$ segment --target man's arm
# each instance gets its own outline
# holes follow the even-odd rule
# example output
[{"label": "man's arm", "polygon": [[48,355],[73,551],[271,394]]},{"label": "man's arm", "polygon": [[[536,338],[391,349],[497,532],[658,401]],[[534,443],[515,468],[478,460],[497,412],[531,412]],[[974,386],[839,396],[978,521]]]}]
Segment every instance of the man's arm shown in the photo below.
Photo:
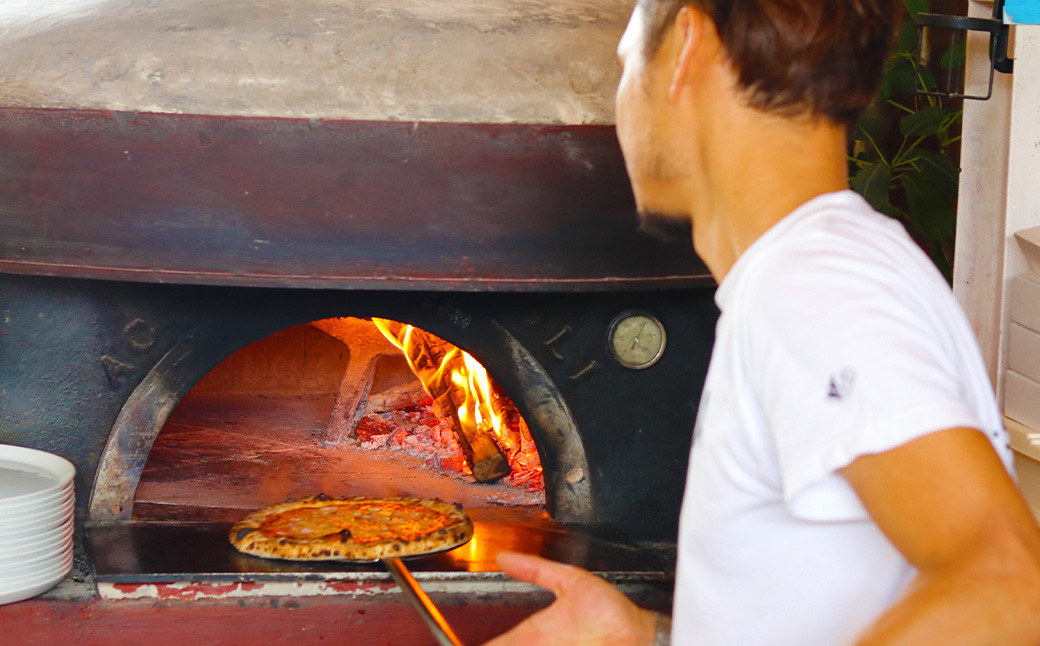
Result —
[{"label": "man's arm", "polygon": [[655,641],[655,617],[652,612],[639,608],[612,585],[582,569],[533,556],[515,553],[503,552],[497,558],[498,566],[512,578],[533,583],[549,590],[555,594],[556,600],[547,608],[532,615],[508,632],[487,643],[486,646],[652,646]]},{"label": "man's arm", "polygon": [[1040,642],[1040,532],[1021,496],[986,437],[978,430],[959,428],[927,435],[885,453],[860,457],[842,471],[881,530],[919,572],[905,595],[862,636],[856,646],[1037,646]]}]

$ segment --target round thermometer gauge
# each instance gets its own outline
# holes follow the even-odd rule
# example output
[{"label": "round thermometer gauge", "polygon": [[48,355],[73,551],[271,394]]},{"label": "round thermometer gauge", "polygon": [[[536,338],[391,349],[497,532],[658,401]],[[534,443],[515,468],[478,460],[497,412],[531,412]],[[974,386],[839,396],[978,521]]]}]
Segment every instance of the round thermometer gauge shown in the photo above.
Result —
[{"label": "round thermometer gauge", "polygon": [[631,369],[645,369],[655,364],[663,354],[666,342],[666,334],[663,324],[655,317],[643,311],[630,310],[621,313],[611,323],[608,335],[608,347],[612,355],[621,365]]}]

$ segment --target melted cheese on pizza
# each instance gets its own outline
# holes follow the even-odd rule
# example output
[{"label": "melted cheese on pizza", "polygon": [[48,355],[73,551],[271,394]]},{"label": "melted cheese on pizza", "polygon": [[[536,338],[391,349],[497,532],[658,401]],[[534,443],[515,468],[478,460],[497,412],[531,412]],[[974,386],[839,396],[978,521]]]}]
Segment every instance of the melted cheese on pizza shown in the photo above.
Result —
[{"label": "melted cheese on pizza", "polygon": [[365,544],[394,539],[408,541],[430,535],[455,523],[451,517],[435,510],[423,506],[404,504],[394,501],[383,500],[378,502],[360,501],[340,502],[295,508],[266,517],[259,529],[270,536],[292,538],[317,538],[347,531],[356,543]]}]

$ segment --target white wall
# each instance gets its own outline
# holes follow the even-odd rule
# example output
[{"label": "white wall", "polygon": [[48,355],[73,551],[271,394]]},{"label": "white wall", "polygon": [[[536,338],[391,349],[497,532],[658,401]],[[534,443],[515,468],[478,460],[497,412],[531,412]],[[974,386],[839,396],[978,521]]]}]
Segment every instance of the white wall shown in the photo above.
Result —
[{"label": "white wall", "polygon": [[[1040,406],[1040,382],[1032,383],[1019,372],[1011,371],[1015,388],[1008,390],[1008,342],[1012,319],[1012,296],[1022,292],[1010,289],[1015,277],[1030,270],[1015,232],[1040,225],[1040,26],[1013,26],[1014,74],[996,74],[993,98],[986,102],[966,101],[963,131],[962,166],[954,276],[954,289],[976,331],[999,400],[1009,418],[1008,425],[1019,462],[1022,489],[1040,517],[1040,450],[1032,445],[1029,434],[1040,428],[1040,421],[1026,409],[1035,401]],[[970,40],[968,84],[970,92],[976,92],[988,79],[987,39],[979,36]],[[970,15],[991,17],[992,3],[972,1]],[[1040,308],[1040,297],[1025,305]],[[1016,353],[1021,367],[1021,352],[1031,350],[1018,347]]]}]

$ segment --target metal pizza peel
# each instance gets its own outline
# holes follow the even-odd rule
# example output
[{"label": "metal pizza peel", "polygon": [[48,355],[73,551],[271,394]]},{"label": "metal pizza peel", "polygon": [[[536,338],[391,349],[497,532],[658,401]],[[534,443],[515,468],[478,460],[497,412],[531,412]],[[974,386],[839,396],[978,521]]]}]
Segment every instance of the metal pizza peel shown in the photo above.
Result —
[{"label": "metal pizza peel", "polygon": [[[418,583],[400,557],[391,557],[380,559],[390,572],[398,585],[414,606],[441,646],[464,646],[439,610]],[[438,550],[433,550],[427,553],[431,554]]]},{"label": "metal pizza peel", "polygon": [[[300,558],[294,560],[332,560],[349,563],[374,563],[378,561],[383,563],[405,595],[416,609],[436,639],[440,646],[464,646],[440,611],[419,584],[403,561],[401,557],[387,557],[379,559],[352,559],[341,557],[314,559]],[[435,548],[410,554],[403,558],[419,558],[451,550],[465,544],[468,540],[446,549]]]},{"label": "metal pizza peel", "polygon": [[408,554],[404,557],[388,557],[370,560],[339,558],[335,560],[356,563],[382,561],[398,585],[417,611],[428,627],[440,646],[464,646],[440,611],[419,584],[405,564],[402,558],[419,558],[452,550],[465,544],[471,540],[472,535],[463,542],[446,548],[432,548]]}]

